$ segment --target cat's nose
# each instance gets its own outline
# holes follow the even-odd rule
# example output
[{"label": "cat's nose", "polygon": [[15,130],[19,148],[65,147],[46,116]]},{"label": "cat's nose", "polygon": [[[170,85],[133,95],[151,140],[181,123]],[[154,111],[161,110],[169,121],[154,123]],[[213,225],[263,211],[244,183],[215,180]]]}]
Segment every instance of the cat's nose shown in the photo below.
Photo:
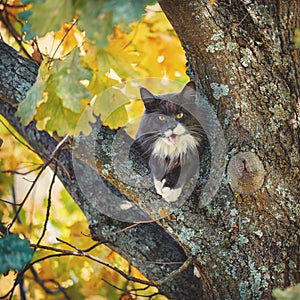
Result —
[{"label": "cat's nose", "polygon": [[164,133],[166,137],[169,137],[173,135],[173,130],[169,129],[170,130],[165,131],[165,133]]}]

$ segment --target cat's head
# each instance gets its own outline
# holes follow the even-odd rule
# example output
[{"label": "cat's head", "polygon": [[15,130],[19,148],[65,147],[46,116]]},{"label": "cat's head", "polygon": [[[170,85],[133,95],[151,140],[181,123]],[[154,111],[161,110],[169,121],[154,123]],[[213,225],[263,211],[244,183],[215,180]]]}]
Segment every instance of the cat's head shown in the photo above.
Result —
[{"label": "cat's head", "polygon": [[180,93],[172,93],[159,95],[155,95],[145,88],[140,88],[141,97],[144,103],[145,111],[136,137],[141,141],[142,145],[145,150],[151,151],[151,154],[162,158],[167,157],[174,158],[182,156],[189,150],[196,150],[201,140],[203,130],[196,118],[192,115],[192,111],[195,106],[195,100],[196,94],[194,82],[189,82]]}]

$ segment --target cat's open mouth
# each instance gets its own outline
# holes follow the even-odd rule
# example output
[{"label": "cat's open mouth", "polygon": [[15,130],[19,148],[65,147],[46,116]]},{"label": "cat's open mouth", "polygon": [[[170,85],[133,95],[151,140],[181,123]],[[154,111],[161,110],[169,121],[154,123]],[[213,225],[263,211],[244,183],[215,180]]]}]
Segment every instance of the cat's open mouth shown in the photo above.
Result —
[{"label": "cat's open mouth", "polygon": [[173,143],[177,142],[177,141],[179,138],[179,136],[175,134],[171,134],[170,136],[166,137],[167,141]]}]

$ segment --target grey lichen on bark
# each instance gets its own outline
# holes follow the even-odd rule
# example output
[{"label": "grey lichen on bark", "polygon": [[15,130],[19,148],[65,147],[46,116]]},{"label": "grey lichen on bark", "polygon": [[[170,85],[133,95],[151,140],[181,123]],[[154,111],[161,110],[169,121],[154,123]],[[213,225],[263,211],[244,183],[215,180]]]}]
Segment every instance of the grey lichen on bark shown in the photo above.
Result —
[{"label": "grey lichen on bark", "polygon": [[[226,187],[225,182],[212,202],[202,210],[196,221],[189,215],[196,225],[191,232],[183,226],[185,232],[173,230],[185,244],[199,251],[198,260],[202,271],[207,275],[221,291],[216,293],[244,299],[270,299],[272,286],[286,286],[299,280],[299,256],[299,235],[297,231],[300,211],[299,202],[300,195],[299,188],[300,177],[299,162],[299,128],[291,128],[289,121],[297,110],[297,100],[300,93],[299,86],[299,50],[293,45],[294,26],[299,26],[300,8],[299,3],[280,1],[178,1],[162,0],[160,4],[176,31],[186,52],[189,64],[189,72],[197,82],[199,88],[213,106],[223,127],[229,148],[228,159],[242,152],[255,153],[264,166],[256,166],[259,177],[255,191],[250,189],[252,175],[248,177],[246,190],[234,182],[235,197]],[[228,183],[237,176],[240,180],[244,177],[232,172],[229,166]],[[188,222],[183,207],[178,217],[187,226]],[[241,169],[236,164],[237,172],[247,169],[242,160]],[[295,266],[291,271],[284,267],[289,264]],[[222,290],[224,281],[230,292]],[[290,255],[277,255],[280,251]],[[193,246],[192,241],[201,243]],[[289,236],[289,243],[284,241]],[[184,236],[190,237],[187,242]]]},{"label": "grey lichen on bark", "polygon": [[[208,1],[161,0],[161,5],[179,35],[188,57],[190,72],[197,84],[197,88],[213,107],[222,125],[229,146],[228,159],[243,151],[255,152],[262,162],[265,170],[263,184],[254,194],[233,193],[225,177],[217,194],[205,207],[198,207],[200,193],[194,192],[183,206],[173,211],[172,216],[160,221],[165,230],[177,240],[189,256],[193,256],[198,276],[202,279],[200,284],[192,275],[194,293],[184,293],[187,298],[192,294],[198,299],[270,299],[273,287],[284,287],[299,281],[299,197],[299,129],[290,127],[289,120],[297,111],[297,100],[300,94],[298,81],[299,73],[298,51],[292,44],[292,27],[299,24],[299,5],[296,0],[292,2],[228,1],[214,1],[213,5]],[[93,233],[101,238],[107,233],[123,227],[118,222],[98,213],[96,206],[87,202],[79,197],[78,204],[87,212]],[[135,255],[148,256],[161,251],[150,241],[160,239],[165,242],[168,238],[162,228],[154,224],[148,224],[138,233],[146,234],[145,228],[150,230],[150,235],[145,235],[150,242]],[[138,244],[130,245],[138,232],[138,227],[111,238],[112,245],[119,249],[123,248],[125,255],[130,256],[130,251]],[[119,186],[126,198],[132,195],[131,191]],[[174,251],[179,245],[175,243],[162,251]],[[108,173],[108,184],[114,183],[113,173]],[[155,265],[144,265],[146,275]],[[105,174],[111,169],[103,168]],[[164,259],[176,259],[172,256]]]},{"label": "grey lichen on bark", "polygon": [[[67,190],[82,210],[89,222],[91,235],[94,239],[105,242],[109,246],[121,254],[144,273],[151,280],[157,280],[161,279],[180,267],[180,263],[176,265],[171,262],[183,262],[188,258],[180,245],[160,226],[156,222],[136,225],[135,227],[124,230],[130,223],[121,222],[102,214],[97,204],[83,194],[74,173],[73,164],[75,159],[82,172],[81,180],[88,186],[98,179],[104,182],[110,188],[112,193],[118,193],[119,197],[127,198],[125,194],[99,174],[84,161],[71,156],[70,147],[62,149],[57,160],[59,165],[58,176]],[[38,66],[21,56],[13,49],[0,40],[0,61],[6,63],[0,64],[0,74],[6,74],[0,77],[0,112],[8,121],[25,139],[28,143],[44,160],[48,160],[56,147],[58,142],[45,131],[38,131],[34,121],[24,127],[15,116],[16,106],[23,100],[28,89],[34,84],[38,70]],[[174,278],[167,281],[159,287],[160,291],[172,298],[190,299],[191,292],[199,299],[202,290],[201,283],[193,274],[193,266],[189,267]],[[109,135],[115,135],[111,129],[105,127],[106,131],[102,139],[109,139]],[[97,158],[100,162],[103,158],[103,153]],[[187,281],[190,285],[186,286]],[[159,264],[150,262],[159,262]]]}]

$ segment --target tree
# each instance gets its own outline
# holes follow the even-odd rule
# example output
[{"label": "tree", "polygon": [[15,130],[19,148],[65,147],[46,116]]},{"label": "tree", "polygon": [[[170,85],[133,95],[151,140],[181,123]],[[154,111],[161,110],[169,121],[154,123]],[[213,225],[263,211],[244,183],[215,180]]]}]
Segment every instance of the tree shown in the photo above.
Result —
[{"label": "tree", "polygon": [[[223,129],[227,145],[210,139],[212,148],[223,147],[226,151],[225,161],[219,157],[212,173],[220,171],[223,177],[217,192],[211,199],[200,199],[201,193],[196,189],[185,203],[173,211],[171,216],[152,222],[141,222],[135,226],[112,219],[101,213],[95,203],[84,197],[74,173],[70,148],[63,148],[55,158],[58,164],[57,174],[88,219],[93,238],[100,241],[106,240],[112,248],[123,255],[137,267],[171,299],[271,299],[272,291],[275,287],[283,288],[300,282],[299,215],[299,163],[300,135],[299,131],[300,95],[298,80],[299,76],[299,52],[294,43],[295,28],[299,27],[300,7],[297,2],[225,1],[177,1],[161,0],[160,5],[176,31],[186,53],[188,64],[188,74],[196,83],[203,104],[205,99],[213,108]],[[0,45],[1,77],[0,81],[1,113],[44,160],[52,157],[58,142],[45,131],[38,131],[34,121],[24,127],[15,115],[15,106],[25,98],[25,92],[35,83],[38,67],[32,62],[23,58],[1,41]],[[123,184],[113,168],[108,147],[100,147],[112,144],[117,132],[108,126],[102,126],[97,138],[103,142],[96,153],[98,174],[93,168],[86,154],[75,158],[82,174],[80,183],[89,187],[96,183],[99,175],[112,193],[125,200],[142,197],[149,200],[156,197],[152,191],[135,189]],[[83,153],[93,153],[94,145],[86,142]],[[138,162],[136,168],[142,171],[142,164],[135,155],[132,160]],[[144,264],[145,261],[170,262],[167,264]],[[170,263],[187,261],[181,267]],[[39,75],[37,80],[43,81],[47,76]],[[60,73],[58,67],[53,71]],[[226,171],[223,175],[226,160]]]}]

